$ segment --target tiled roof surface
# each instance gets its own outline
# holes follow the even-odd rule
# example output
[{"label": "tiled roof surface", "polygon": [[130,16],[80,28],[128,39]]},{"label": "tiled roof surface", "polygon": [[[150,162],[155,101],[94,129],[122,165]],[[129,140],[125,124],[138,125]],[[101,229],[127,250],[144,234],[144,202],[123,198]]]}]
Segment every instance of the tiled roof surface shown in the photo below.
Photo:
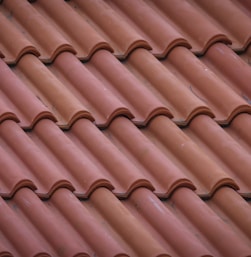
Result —
[{"label": "tiled roof surface", "polygon": [[111,257],[168,257],[251,257],[251,74],[251,4],[249,0],[124,0],[72,0],[68,1],[58,0],[2,0],[0,4],[0,206],[0,257],[47,257],[51,256],[72,257],[88,256]]}]

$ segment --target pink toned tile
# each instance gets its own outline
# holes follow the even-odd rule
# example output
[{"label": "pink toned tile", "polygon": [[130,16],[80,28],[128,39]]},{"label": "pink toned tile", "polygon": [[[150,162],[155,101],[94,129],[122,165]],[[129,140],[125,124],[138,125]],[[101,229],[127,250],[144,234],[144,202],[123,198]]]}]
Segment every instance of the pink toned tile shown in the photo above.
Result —
[{"label": "pink toned tile", "polygon": [[[212,256],[250,256],[251,252],[250,239],[247,235],[243,241],[241,236],[244,231],[236,231],[231,225],[231,219],[228,218],[224,219],[220,216],[214,208],[210,208],[206,202],[201,201],[201,199],[190,190],[185,188],[180,188],[173,194],[170,200],[165,203],[171,212],[190,230],[212,254]],[[233,189],[227,188],[234,194],[236,193]],[[250,209],[249,214],[250,216]]]},{"label": "pink toned tile", "polygon": [[216,42],[223,42],[226,44],[231,44],[228,33],[223,32],[217,25],[213,22],[195,5],[191,1],[175,0],[167,1],[163,0],[157,1],[147,0],[147,2],[152,9],[157,11],[158,13],[166,22],[170,24],[189,42],[192,47],[191,51],[197,54],[201,54],[205,52],[209,46]]},{"label": "pink toned tile", "polygon": [[250,52],[249,47],[244,54],[240,56],[223,44],[216,44],[209,48],[209,49],[205,56],[200,59],[213,70],[217,75],[220,78],[227,84],[229,88],[229,92],[233,91],[241,97],[246,103],[250,105],[251,93],[249,82],[251,78],[251,69],[250,65],[241,59],[243,56],[245,61],[245,56],[248,58]]},{"label": "pink toned tile", "polygon": [[163,152],[157,147],[146,137],[141,132],[131,121],[123,117],[117,117],[111,124],[108,129],[104,130],[103,132],[107,137],[136,167],[147,179],[149,181],[151,181],[155,189],[154,193],[161,197],[167,197],[178,187],[187,187],[195,189],[194,185],[188,177],[187,174],[184,174],[182,169],[178,166]]},{"label": "pink toned tile", "polygon": [[[0,10],[3,15],[8,18],[10,23],[8,26],[12,32],[11,34],[7,33],[7,38],[3,37],[3,41],[6,46],[8,52],[5,54],[8,61],[12,63],[16,61],[22,54],[33,51],[31,52],[39,53],[40,57],[43,61],[48,62],[52,61],[59,52],[64,51],[69,51],[75,53],[74,49],[66,39],[55,29],[53,27],[42,15],[38,13],[28,1],[10,0],[5,0],[0,6]],[[21,33],[21,41],[20,44],[18,39]],[[24,45],[29,47],[28,49],[24,48]],[[8,42],[12,42],[9,46]]]},{"label": "pink toned tile", "polygon": [[95,31],[107,41],[114,51],[113,54],[117,57],[121,59],[125,58],[133,49],[141,47],[150,50],[151,48],[149,44],[143,36],[142,36],[129,24],[114,10],[109,6],[107,2],[103,1],[91,1],[93,0],[80,1],[74,0],[76,1],[68,1],[68,3],[76,13],[80,14],[83,20],[87,21]]},{"label": "pink toned tile", "polygon": [[[82,60],[84,59],[88,59],[93,53],[99,49],[105,49],[109,51],[113,52],[113,49],[107,41],[89,24],[88,20],[83,18],[77,13],[75,9],[70,8],[65,1],[55,0],[52,2],[45,1],[34,1],[31,6],[43,17],[46,19],[47,23],[51,25],[55,34],[58,33],[73,47],[77,57]],[[67,48],[63,49],[63,47],[60,52],[67,51]]]},{"label": "pink toned tile", "polygon": [[1,100],[0,107],[0,117],[1,121],[8,119],[14,120],[19,122],[20,126],[24,128],[29,128],[33,127],[35,123],[39,120],[43,118],[48,118],[55,121],[54,115],[41,103],[37,97],[28,90],[26,86],[12,71],[1,59],[0,62],[0,75],[1,79],[0,90],[1,88],[0,95]]},{"label": "pink toned tile", "polygon": [[215,24],[220,27],[221,30],[226,32],[229,36],[232,42],[231,47],[236,51],[243,51],[248,45],[251,41],[251,36],[250,29],[251,23],[250,16],[244,12],[241,8],[239,8],[238,4],[235,4],[236,1],[226,0],[220,1],[220,2],[216,0],[210,1],[191,0],[192,3],[196,3],[196,5],[200,6],[205,13],[209,15],[209,19],[212,19]]},{"label": "pink toned tile", "polygon": [[191,123],[188,128],[184,129],[185,134],[189,136],[208,156],[216,165],[224,171],[236,182],[240,189],[238,191],[241,195],[245,196],[250,197],[251,187],[250,166],[251,168],[250,151],[245,147],[243,147],[241,143],[229,134],[221,127],[210,118],[206,116],[197,116]]},{"label": "pink toned tile", "polygon": [[213,194],[217,189],[223,185],[228,185],[238,189],[238,186],[232,177],[228,174],[213,160],[209,158],[206,152],[190,138],[184,133],[187,129],[181,129],[167,118],[163,116],[155,117],[146,128],[142,128],[141,131],[158,149],[160,151],[175,165],[179,168],[179,170],[191,180],[196,187],[196,193],[202,197],[207,197]]},{"label": "pink toned tile", "polygon": [[42,197],[48,197],[57,187],[66,187],[72,190],[74,190],[70,180],[69,182],[57,166],[52,162],[49,159],[42,151],[39,147],[35,145],[29,137],[15,122],[7,120],[0,124],[0,138],[1,164],[3,168],[1,170],[0,195],[6,197],[11,197],[19,189],[23,187],[28,187],[34,190],[39,195]]},{"label": "pink toned tile", "polygon": [[55,77],[39,59],[33,55],[29,54],[23,56],[19,62],[17,67],[13,68],[13,71],[32,93],[53,113],[56,118],[58,126],[65,128],[69,128],[77,119],[84,117],[93,121],[94,119],[84,104],[83,104]]}]

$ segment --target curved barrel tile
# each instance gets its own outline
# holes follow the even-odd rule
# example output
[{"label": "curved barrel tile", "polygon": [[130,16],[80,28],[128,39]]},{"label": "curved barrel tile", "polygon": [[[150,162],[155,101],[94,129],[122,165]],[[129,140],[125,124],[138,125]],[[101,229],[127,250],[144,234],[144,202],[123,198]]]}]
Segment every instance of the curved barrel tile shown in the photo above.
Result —
[{"label": "curved barrel tile", "polygon": [[151,93],[141,82],[135,74],[132,74],[131,71],[126,68],[107,51],[98,51],[89,62],[84,65],[103,83],[106,88],[110,91],[130,110],[133,115],[132,121],[139,126],[146,125],[148,121],[157,115],[162,114],[172,118],[172,116],[170,112],[167,107],[163,105],[161,101],[153,95]]},{"label": "curved barrel tile", "polygon": [[0,95],[1,99],[0,110],[0,116],[2,121],[8,119],[17,121],[22,128],[32,128],[37,121],[43,118],[48,118],[55,121],[55,117],[32,93],[28,90],[26,86],[19,77],[15,75],[13,71],[0,59],[0,75],[1,79],[0,90],[1,88]]},{"label": "curved barrel tile", "polygon": [[[124,64],[145,87],[147,89],[162,103],[172,114],[174,122],[180,125],[186,125],[196,114],[203,113],[208,115],[211,117],[215,117],[209,106],[203,100],[192,93],[189,87],[190,83],[181,79],[177,70],[173,70],[172,63],[170,66],[169,57],[160,61],[147,51],[143,49],[136,49],[129,57],[127,61]],[[184,52],[188,51],[187,55],[191,52],[185,48],[177,47],[170,52],[176,58],[181,58],[177,53],[178,49],[184,50]],[[193,60],[194,57],[192,53],[189,60]],[[183,61],[183,55],[181,61]],[[188,66],[191,66],[190,62]]]},{"label": "curved barrel tile", "polygon": [[[64,53],[59,55],[53,64],[49,68],[55,76],[76,98],[80,102],[87,107],[90,113],[95,119],[95,124],[101,127],[106,127],[111,121],[115,117],[119,115],[123,115],[129,118],[133,118],[132,112],[125,103],[118,98],[110,89],[105,86],[103,80],[99,79],[97,72],[88,69],[88,64],[84,64],[79,61],[75,56],[70,53]],[[106,51],[103,52],[108,53],[109,57],[116,60],[118,65],[121,65],[112,54]],[[113,66],[108,70],[112,71]],[[95,53],[94,55],[99,54]]]},{"label": "curved barrel tile", "polygon": [[[13,31],[17,29],[19,33],[21,32],[24,37],[23,41],[31,42],[31,46],[39,53],[39,58],[46,62],[51,62],[56,56],[56,55],[62,51],[69,51],[75,53],[73,46],[55,29],[53,27],[42,15],[38,13],[35,9],[28,1],[7,0],[2,3],[2,10],[9,19],[13,28],[11,28]],[[14,53],[17,52],[14,62],[20,54],[19,46],[14,45]],[[12,40],[14,42],[17,40],[13,37]],[[4,34],[8,36],[8,32]],[[24,53],[32,51],[28,49],[29,50]]]},{"label": "curved barrel tile", "polygon": [[69,128],[77,119],[81,118],[85,118],[89,119],[93,121],[94,119],[86,107],[59,81],[40,60],[33,55],[26,55],[21,58],[15,70],[16,73],[23,82],[38,99],[53,113],[57,120],[58,125],[63,128]]},{"label": "curved barrel tile", "polygon": [[130,0],[125,2],[123,1],[113,1],[111,0],[107,2],[115,11],[123,19],[133,28],[148,42],[152,49],[151,52],[157,57],[163,57],[174,47],[180,45],[190,48],[192,47],[187,40],[174,28],[167,22],[154,10],[149,6],[142,0],[136,1]]},{"label": "curved barrel tile", "polygon": [[34,190],[39,195],[42,197],[49,197],[52,192],[57,188],[62,187],[66,187],[73,191],[74,189],[70,181],[67,180],[65,176],[63,176],[60,170],[40,148],[32,141],[28,134],[23,131],[14,121],[5,121],[0,126],[0,130],[1,138],[0,142],[1,150],[1,162],[4,168],[1,173],[1,182],[3,185],[1,188],[1,195],[7,197],[11,197],[16,190],[22,187],[27,186]]},{"label": "curved barrel tile", "polygon": [[124,198],[128,196],[135,188],[143,186],[151,190],[154,190],[152,183],[142,174],[140,169],[135,166],[104,136],[100,130],[95,127],[92,123],[85,119],[81,119],[76,122],[72,127],[70,131],[64,133],[68,136],[71,141],[75,143],[78,148],[93,162],[98,169],[111,183],[114,187],[113,192],[116,196]]},{"label": "curved barrel tile", "polygon": [[73,10],[81,15],[83,20],[87,20],[93,29],[101,36],[106,39],[109,44],[112,48],[114,52],[113,53],[117,58],[122,59],[126,58],[129,53],[133,50],[140,47],[150,50],[151,48],[148,42],[133,28],[114,10],[104,1],[94,1],[90,0],[82,1],[68,1],[69,5],[71,6]]},{"label": "curved barrel tile", "polygon": [[[219,78],[220,78],[228,84],[230,90],[232,90],[237,94],[249,105],[251,104],[251,90],[249,82],[251,79],[251,68],[248,62],[249,61],[245,62],[245,58],[248,58],[250,50],[249,51],[249,47],[245,53],[245,54],[239,56],[232,50],[228,47],[223,44],[216,44],[209,48],[209,49],[205,55],[200,59],[209,66],[212,71],[216,73]],[[241,59],[244,55],[244,61]],[[250,112],[248,109],[246,112]]]},{"label": "curved barrel tile", "polygon": [[235,4],[234,1],[226,0],[218,1],[216,0],[210,1],[190,0],[202,9],[205,13],[205,15],[209,15],[213,20],[222,30],[227,32],[226,33],[229,37],[232,42],[233,43],[229,46],[236,51],[243,51],[251,42],[251,34],[250,29],[251,23],[250,16],[243,11],[238,6],[238,4]]},{"label": "curved barrel tile", "polygon": [[[96,31],[90,26],[88,20],[84,19],[77,13],[75,9],[70,8],[65,1],[57,0],[52,1],[54,2],[42,1],[36,1],[31,5],[52,25],[55,32],[59,32],[62,37],[69,42],[76,52],[76,55],[79,59],[84,60],[89,59],[92,54],[99,49],[105,49],[109,51],[113,52],[113,49],[107,41],[103,38],[101,34]],[[68,51],[65,48],[64,51]]]},{"label": "curved barrel tile", "polygon": [[33,44],[16,28],[14,27],[8,19],[8,17],[12,17],[10,14],[1,12],[2,10],[1,8],[0,11],[0,25],[1,35],[5,36],[1,36],[0,43],[1,57],[5,62],[9,64],[13,64],[17,62],[21,57],[23,54],[27,53],[31,53],[37,56],[41,55],[40,54]]},{"label": "curved barrel tile", "polygon": [[150,123],[147,128],[141,129],[142,133],[152,142],[156,145],[161,152],[171,160],[173,164],[177,166],[182,171],[184,175],[188,177],[196,187],[196,193],[202,197],[208,197],[214,193],[218,188],[224,185],[228,185],[238,190],[238,186],[234,178],[229,174],[212,159],[207,156],[207,153],[203,151],[204,149],[198,145],[185,134],[187,129],[185,127],[183,131],[167,118],[163,116],[160,116],[153,119]]},{"label": "curved barrel tile", "polygon": [[190,1],[176,0],[167,1],[163,0],[157,1],[147,0],[146,2],[163,17],[167,23],[172,24],[173,27],[189,42],[192,47],[191,51],[196,54],[203,54],[208,48],[208,47],[216,42],[222,42],[226,44],[231,44],[231,40],[228,38],[228,34],[223,32],[223,31],[207,18],[207,16],[202,14],[201,10],[194,5]]},{"label": "curved barrel tile", "polygon": [[[227,256],[231,257],[240,256],[250,256],[251,252],[250,237],[246,235],[243,241],[243,233],[245,229],[241,231],[237,230],[231,225],[232,221],[232,217],[222,217],[216,208],[210,208],[210,204],[211,200],[203,202],[194,192],[186,188],[181,188],[176,190],[169,201],[164,202],[168,209],[189,229],[190,233],[194,234],[199,241],[211,252],[212,256]],[[242,210],[236,211],[242,213],[246,220],[250,215],[250,207],[248,216]],[[233,194],[237,194],[233,189],[227,188],[227,190],[231,190]],[[241,204],[245,204],[244,200]],[[213,196],[212,201],[215,201]],[[218,191],[214,194],[217,195]]]},{"label": "curved barrel tile", "polygon": [[251,184],[250,169],[251,165],[250,152],[245,148],[236,140],[223,130],[225,128],[220,127],[216,122],[204,115],[201,115],[193,119],[188,128],[183,131],[202,148],[207,155],[234,180],[240,189],[237,191],[243,196],[250,195],[251,191]]},{"label": "curved barrel tile", "polygon": [[165,197],[171,194],[175,189],[175,188],[183,186],[195,189],[194,185],[176,164],[147,138],[141,132],[131,121],[123,117],[117,117],[111,124],[108,129],[103,131],[103,132],[112,143],[132,162],[145,177],[149,181],[151,181],[155,189],[154,193],[161,197]]},{"label": "curved barrel tile", "polygon": [[[245,111],[251,113],[251,106],[245,101],[241,95],[230,87],[227,81],[226,81],[220,76],[218,76],[218,70],[213,69],[202,62],[190,52],[183,48],[175,48],[169,55],[167,59],[162,62],[165,65],[171,63],[178,73],[179,77],[185,79],[185,83],[193,95],[202,100],[212,111],[215,117],[214,119],[220,124],[228,124],[232,119],[237,114]],[[234,68],[233,61],[228,63]],[[228,47],[224,45],[226,48]]]}]

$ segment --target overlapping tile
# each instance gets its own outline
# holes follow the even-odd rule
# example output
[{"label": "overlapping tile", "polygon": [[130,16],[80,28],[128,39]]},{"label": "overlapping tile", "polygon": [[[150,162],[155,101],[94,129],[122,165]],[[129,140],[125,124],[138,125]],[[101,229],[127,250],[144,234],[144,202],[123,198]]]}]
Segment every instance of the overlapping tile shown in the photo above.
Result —
[{"label": "overlapping tile", "polygon": [[[51,62],[61,51],[68,51],[74,53],[82,60],[87,59],[98,49],[106,49],[112,52],[119,58],[124,58],[133,50],[139,47],[150,50],[156,57],[163,57],[174,47],[180,45],[191,48],[194,53],[203,54],[214,42],[232,43],[231,47],[236,51],[243,50],[249,45],[251,36],[249,27],[251,23],[247,12],[239,2],[226,0],[221,3],[213,2],[204,4],[199,1],[149,1],[127,1],[126,5],[123,1],[78,1],[72,0],[67,2],[56,0],[49,4],[45,1],[32,1],[4,0],[0,6],[0,17],[4,33],[0,43],[0,49],[4,56],[7,63],[14,63],[25,53],[32,52],[45,62]],[[238,23],[232,21],[230,13],[234,14],[240,22]],[[182,15],[183,11],[187,15]]]},{"label": "overlapping tile", "polygon": [[0,89],[0,256],[218,256],[251,257],[250,203],[251,195],[250,163],[251,140],[251,107],[250,74],[251,6],[248,1],[227,0],[217,1],[178,0],[162,1],[141,0],[115,1],[64,0],[46,1],[2,0],[0,4]]},{"label": "overlapping tile", "polygon": [[[172,118],[172,115],[168,109],[158,98],[151,94],[139,80],[129,71],[109,52],[104,50],[100,50],[94,54],[91,60],[87,63],[81,63],[73,54],[66,52],[59,55],[52,64],[46,66],[33,55],[28,54],[22,57],[16,66],[11,69],[35,96],[41,100],[56,117],[58,125],[63,128],[68,128],[78,119],[84,117],[93,121],[97,126],[102,127],[108,126],[112,119],[120,115],[124,115],[133,120],[136,125],[146,125],[149,120],[160,113]],[[143,101],[138,101],[139,96]]]},{"label": "overlapping tile", "polygon": [[[12,175],[2,172],[2,177],[1,196],[10,197],[22,186],[28,186],[36,191],[36,193],[42,197],[49,197],[56,188],[63,187],[69,187],[78,197],[87,197],[96,188],[101,185],[114,190],[113,193],[120,197],[126,197],[136,188],[140,186],[146,187],[152,190],[157,194],[161,196],[167,196],[180,186],[195,188],[193,184],[184,172],[163,153],[159,150],[126,118],[118,118],[119,123],[114,121],[112,127],[116,126],[116,122],[120,127],[114,132],[121,130],[121,123],[126,126],[120,131],[124,134],[123,129],[127,129],[126,135],[122,135],[121,142],[126,141],[131,145],[125,156],[120,146],[115,143],[115,146],[110,134],[110,130],[106,133],[111,142],[87,119],[79,119],[68,132],[62,132],[51,120],[42,120],[37,123],[31,132],[23,132],[21,128],[13,121],[6,121],[1,124],[1,132],[2,162]],[[222,180],[226,183],[235,183],[221,173],[210,185],[206,190],[207,193],[215,189],[215,185]],[[135,142],[139,143],[137,148],[133,147]],[[41,171],[46,169],[46,173]],[[135,153],[135,157],[131,156]],[[156,164],[158,168],[156,171]]]},{"label": "overlapping tile", "polygon": [[[98,50],[89,61],[85,63],[80,62],[72,53],[66,52],[59,54],[53,63],[46,66],[33,55],[28,54],[22,57],[16,66],[11,69],[19,78],[49,109],[57,119],[57,124],[63,128],[68,128],[78,119],[84,117],[94,121],[98,127],[107,127],[114,118],[120,115],[128,116],[138,126],[144,126],[155,116],[163,114],[170,118],[178,125],[187,125],[197,114],[205,114],[215,119],[220,124],[227,124],[239,113],[244,112],[251,113],[251,107],[249,101],[249,89],[247,82],[251,72],[251,68],[243,62],[246,67],[237,74],[235,80],[231,67],[228,72],[233,74],[230,82],[226,80],[220,66],[216,66],[220,63],[216,56],[215,64],[209,63],[210,53],[222,48],[233,56],[232,64],[241,59],[230,49],[222,44],[216,44],[210,48],[205,56],[200,60],[184,47],[175,47],[166,58],[159,61],[148,51],[144,49],[137,49],[133,51],[127,60],[121,63],[109,52],[105,50]],[[241,75],[246,77],[239,82]]]},{"label": "overlapping tile", "polygon": [[49,118],[55,121],[56,119],[55,117],[39,100],[26,86],[12,71],[0,58],[0,72],[1,82],[0,89],[1,87],[0,96],[0,120],[1,122],[7,119],[14,120],[19,123],[21,127],[26,128],[30,128],[39,120],[43,118]]},{"label": "overlapping tile", "polygon": [[31,54],[27,54],[21,58],[17,66],[13,68],[13,70],[27,88],[55,115],[58,125],[63,128],[67,128],[71,126],[78,118],[84,117],[93,121],[94,119],[91,114],[88,110],[86,106],[77,99],[47,68],[38,58]]},{"label": "overlapping tile", "polygon": [[[213,121],[209,118],[205,116],[197,116],[191,123],[188,128],[183,130],[193,141],[197,143],[214,162],[220,167],[226,171],[236,182],[240,188],[239,193],[246,197],[250,197],[250,188],[251,184],[250,169],[251,162],[250,157],[250,150],[244,147],[234,138],[224,131],[224,129],[219,126]],[[246,127],[242,129],[247,133],[250,131],[250,127]],[[237,119],[243,115],[241,113],[236,119]],[[248,120],[250,119],[250,115],[248,115]],[[233,130],[233,129],[231,124],[230,129]]]},{"label": "overlapping tile", "polygon": [[[107,188],[100,188],[95,190],[88,201],[80,201],[67,189],[57,189],[48,201],[41,201],[32,190],[25,188],[19,190],[11,200],[5,201],[1,198],[0,212],[1,210],[0,223],[1,231],[6,232],[1,235],[1,241],[5,243],[5,249],[1,250],[1,254],[8,251],[13,256],[44,254],[43,256],[94,256],[218,256],[251,256],[249,216],[251,211],[250,205],[233,190],[227,187],[223,187],[215,193],[214,197],[209,202],[204,202],[190,189],[183,188],[177,189],[170,199],[161,201],[150,191],[145,188],[139,188],[134,191],[127,200],[119,201]],[[232,211],[238,204],[238,213]]]},{"label": "overlapping tile", "polygon": [[[227,124],[237,114],[244,111],[251,113],[251,108],[250,104],[246,102],[240,91],[241,86],[236,80],[234,86],[237,90],[232,90],[227,81],[223,80],[222,76],[218,76],[219,71],[214,69],[204,64],[186,48],[182,47],[175,47],[166,58],[159,61],[152,56],[149,52],[142,49],[138,49],[133,52],[128,59],[125,64],[142,83],[165,104],[172,114],[174,122],[180,125],[186,125],[196,115],[203,113],[215,118],[216,121],[221,124]],[[248,67],[246,74],[251,75],[251,69]],[[229,52],[235,55],[230,49]],[[224,101],[221,100],[224,96]]]},{"label": "overlapping tile", "polygon": [[[242,184],[246,182],[246,177],[239,177],[237,182],[236,177],[238,173],[234,176],[230,167],[230,171],[226,169],[209,156],[202,146],[198,145],[196,140],[191,139],[167,117],[163,116],[159,116],[154,118],[146,128],[137,129],[127,118],[120,117],[114,120],[111,124],[108,129],[103,132],[117,148],[118,147],[136,166],[143,170],[151,170],[153,175],[149,181],[155,181],[158,177],[162,187],[155,186],[155,193],[160,197],[166,197],[169,193],[159,188],[165,188],[170,184],[173,179],[173,175],[181,173],[192,181],[196,188],[196,193],[203,197],[209,197],[218,188],[224,185],[229,185],[237,190],[240,186],[245,193],[251,192],[250,184],[247,188]],[[211,118],[205,116],[215,124],[216,128],[221,129]],[[218,144],[214,144],[216,148]],[[195,125],[198,122],[194,121]],[[247,169],[246,174],[249,174]]]}]

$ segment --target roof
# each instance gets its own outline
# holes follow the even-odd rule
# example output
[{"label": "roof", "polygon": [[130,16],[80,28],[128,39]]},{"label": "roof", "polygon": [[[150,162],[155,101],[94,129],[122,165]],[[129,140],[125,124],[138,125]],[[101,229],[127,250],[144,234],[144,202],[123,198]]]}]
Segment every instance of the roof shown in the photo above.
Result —
[{"label": "roof", "polygon": [[212,0],[208,1],[186,0],[125,0],[91,0],[49,1],[3,0],[0,4],[0,200],[0,256],[47,256],[108,256],[185,257],[214,256],[243,257],[251,256],[251,104],[251,61],[251,5],[249,0]]}]

